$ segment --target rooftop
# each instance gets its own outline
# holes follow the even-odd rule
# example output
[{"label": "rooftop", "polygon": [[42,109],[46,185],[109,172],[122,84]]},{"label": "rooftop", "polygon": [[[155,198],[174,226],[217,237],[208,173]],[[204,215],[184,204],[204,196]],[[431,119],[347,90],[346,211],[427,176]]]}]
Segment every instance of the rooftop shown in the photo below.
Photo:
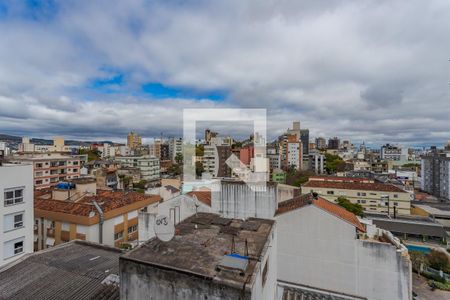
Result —
[{"label": "rooftop", "polygon": [[104,190],[98,190],[97,195],[85,196],[76,202],[60,200],[48,199],[48,193],[51,193],[51,190],[46,190],[47,194],[46,194],[41,191],[35,193],[34,208],[41,210],[61,213],[80,216],[90,217],[92,212],[97,212],[92,201],[96,201],[102,209],[105,214],[116,209],[140,202],[144,206],[161,201],[161,197],[157,195],[146,195],[135,192],[128,192]]},{"label": "rooftop", "polygon": [[408,193],[400,188],[396,186],[389,184],[374,182],[373,181],[369,182],[363,181],[358,178],[354,178],[334,177],[330,178],[324,177],[320,179],[314,178],[316,177],[311,177],[309,181],[301,186],[307,188],[309,187],[316,188],[344,189],[349,190],[378,191],[381,192],[387,192]]},{"label": "rooftop", "polygon": [[[154,238],[137,248],[125,254],[122,258],[158,268],[170,269],[192,275],[210,279],[222,284],[244,289],[246,283],[250,282],[258,262],[266,250],[266,244],[273,230],[274,220],[251,218],[246,220],[221,218],[218,214],[206,213],[199,213],[176,225],[176,234],[170,242],[162,242],[158,239]],[[227,254],[234,254],[230,257],[236,256],[240,258],[245,257],[246,264],[240,266],[244,269],[235,272],[220,268],[226,260]]]},{"label": "rooftop", "polygon": [[119,273],[119,256],[122,252],[115,248],[82,241],[72,241],[52,248],[31,254],[15,262],[0,268],[0,299],[119,299],[119,286],[113,281]]},{"label": "rooftop", "polygon": [[353,213],[350,212],[338,205],[329,201],[319,197],[316,200],[312,194],[305,194],[279,203],[276,215],[279,215],[291,211],[304,207],[308,205],[313,205],[328,212],[329,213],[349,223],[354,226],[361,232],[365,232],[365,228],[364,226]]},{"label": "rooftop", "polygon": [[209,206],[211,206],[211,192],[210,190],[208,191],[191,191],[186,194],[192,197],[196,196],[197,200]]}]

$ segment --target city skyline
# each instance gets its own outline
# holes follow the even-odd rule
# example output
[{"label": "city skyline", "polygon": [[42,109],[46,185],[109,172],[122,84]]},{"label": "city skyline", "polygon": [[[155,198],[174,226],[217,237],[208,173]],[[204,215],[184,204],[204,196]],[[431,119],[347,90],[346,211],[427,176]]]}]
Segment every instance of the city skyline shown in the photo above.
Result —
[{"label": "city skyline", "polygon": [[203,1],[181,4],[177,2],[121,2],[113,6],[107,1],[8,1],[0,4],[0,31],[3,37],[0,42],[0,132],[8,134],[49,137],[57,135],[86,140],[124,137],[129,130],[136,130],[146,136],[158,136],[162,132],[168,136],[182,136],[182,108],[267,108],[268,137],[275,137],[285,131],[291,120],[300,120],[314,138],[338,136],[358,142],[367,141],[375,144],[398,143],[409,145],[443,145],[450,135],[448,120],[450,109],[448,105],[450,73],[448,36],[450,3],[443,1],[418,2],[384,1],[374,3],[346,2],[326,2],[305,3],[297,1],[256,3],[241,1],[229,1],[213,4]]}]

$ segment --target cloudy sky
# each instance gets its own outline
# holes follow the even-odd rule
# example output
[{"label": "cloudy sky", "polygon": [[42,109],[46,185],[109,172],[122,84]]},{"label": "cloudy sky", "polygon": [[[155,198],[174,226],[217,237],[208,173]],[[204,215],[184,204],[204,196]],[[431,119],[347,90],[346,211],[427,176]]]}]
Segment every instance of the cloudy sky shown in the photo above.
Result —
[{"label": "cloudy sky", "polygon": [[182,108],[267,108],[268,134],[272,138],[290,126],[292,120],[300,120],[303,127],[309,127],[312,136],[337,136],[348,138],[357,143],[363,140],[374,143],[395,142],[410,144],[436,143],[440,145],[450,138],[450,1],[403,0],[399,1],[302,1],[298,0],[152,1],[137,0],[117,1],[66,0],[56,1],[37,1],[1,0],[0,5],[0,133],[48,137],[61,134],[69,138],[122,140],[129,130],[136,130],[146,137],[182,134]]}]

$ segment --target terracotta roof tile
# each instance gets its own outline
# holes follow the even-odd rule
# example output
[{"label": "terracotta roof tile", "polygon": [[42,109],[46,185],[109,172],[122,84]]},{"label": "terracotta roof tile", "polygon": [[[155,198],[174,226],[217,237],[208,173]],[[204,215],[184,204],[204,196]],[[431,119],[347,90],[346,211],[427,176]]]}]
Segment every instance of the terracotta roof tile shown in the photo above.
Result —
[{"label": "terracotta roof tile", "polygon": [[365,232],[365,228],[362,223],[358,220],[357,216],[338,205],[329,201],[319,197],[318,199],[314,200],[313,204],[318,207],[342,219],[355,226],[359,231],[364,232]]},{"label": "terracotta roof tile", "polygon": [[91,211],[97,212],[92,202],[95,200],[101,207],[104,213],[138,202],[155,203],[160,201],[161,197],[157,195],[146,195],[135,192],[129,192],[102,190],[98,190],[96,195],[83,197],[82,199],[76,202],[48,199],[44,199],[40,197],[42,195],[35,195],[34,204],[34,208],[37,209],[74,215],[83,216],[89,216]]},{"label": "terracotta roof tile", "polygon": [[362,182],[341,181],[323,180],[311,180],[301,186],[309,189],[309,187],[314,188],[326,188],[335,189],[358,190],[375,191],[388,192],[392,192],[405,193],[407,192],[393,185],[389,184],[369,182],[370,183]]},{"label": "terracotta roof tile", "polygon": [[279,203],[276,213],[278,215],[301,208],[311,204],[326,211],[331,214],[351,224],[357,228],[360,232],[365,232],[365,228],[363,225],[354,214],[346,210],[338,205],[319,197],[315,200],[312,194],[305,194],[298,197],[288,200]]},{"label": "terracotta roof tile", "polygon": [[201,190],[203,191],[191,191],[186,194],[192,197],[195,196],[199,201],[209,206],[211,206],[211,191],[205,191]]}]

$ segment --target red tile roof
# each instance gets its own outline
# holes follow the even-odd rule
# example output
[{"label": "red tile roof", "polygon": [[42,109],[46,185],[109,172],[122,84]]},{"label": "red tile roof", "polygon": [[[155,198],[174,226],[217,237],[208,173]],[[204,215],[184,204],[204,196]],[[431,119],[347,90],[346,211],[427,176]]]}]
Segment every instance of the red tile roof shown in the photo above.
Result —
[{"label": "red tile roof", "polygon": [[211,191],[205,191],[201,190],[203,191],[191,191],[186,194],[192,197],[195,196],[199,201],[209,206],[211,206]]},{"label": "red tile roof", "polygon": [[348,211],[342,207],[336,204],[326,200],[322,198],[317,198],[319,199],[314,200],[313,204],[318,207],[342,219],[355,226],[359,231],[364,232],[365,232],[365,228],[363,225],[354,214]]},{"label": "red tile roof", "polygon": [[395,186],[390,184],[378,183],[352,182],[344,181],[332,181],[324,180],[326,181],[316,180],[311,180],[301,186],[307,188],[311,187],[312,188],[322,188],[339,189],[354,190],[371,191],[390,192],[405,193],[407,192]]},{"label": "red tile roof", "polygon": [[365,228],[354,214],[350,212],[338,205],[319,197],[315,200],[312,194],[305,194],[298,197],[288,200],[279,203],[276,213],[278,215],[301,208],[311,204],[319,208],[324,210],[333,215],[349,223],[354,226],[361,232],[365,232]]},{"label": "red tile roof", "polygon": [[136,203],[143,202],[143,206],[160,201],[161,197],[157,195],[146,195],[135,192],[129,192],[102,190],[98,190],[96,195],[83,197],[81,200],[75,202],[59,200],[47,199],[41,198],[42,195],[35,195],[34,204],[34,208],[37,209],[74,215],[81,216],[89,216],[91,211],[97,212],[92,202],[94,200],[99,204],[105,214],[116,209]]}]

